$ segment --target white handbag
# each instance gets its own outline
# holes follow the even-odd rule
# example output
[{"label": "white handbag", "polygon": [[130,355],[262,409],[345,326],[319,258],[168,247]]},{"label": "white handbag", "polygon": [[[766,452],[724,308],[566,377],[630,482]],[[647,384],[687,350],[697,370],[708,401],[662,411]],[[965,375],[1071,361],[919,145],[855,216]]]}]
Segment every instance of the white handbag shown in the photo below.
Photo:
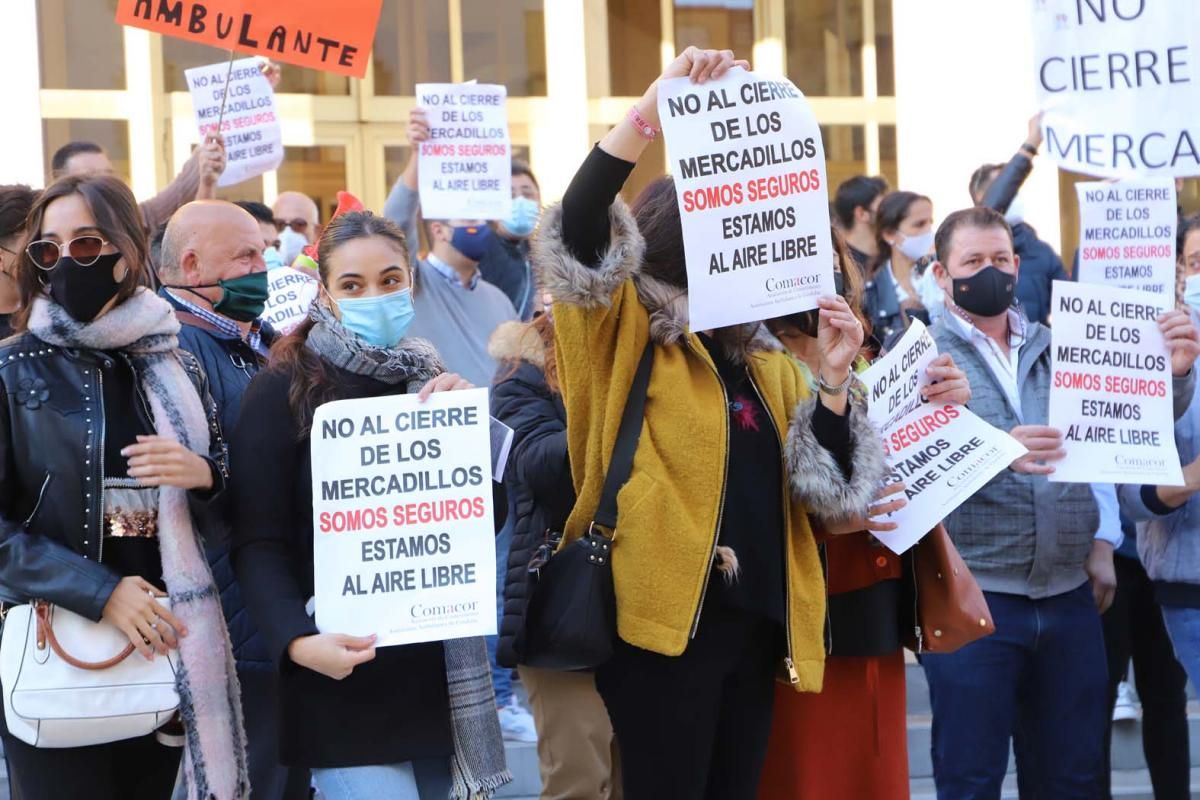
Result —
[{"label": "white handbag", "polygon": [[63,608],[40,602],[11,607],[5,616],[0,643],[0,686],[9,733],[23,741],[38,748],[66,748],[100,744],[148,735],[169,721],[180,705],[175,680],[178,652],[170,649],[168,657],[156,654],[151,662],[142,657],[119,629],[104,621],[96,623]]}]

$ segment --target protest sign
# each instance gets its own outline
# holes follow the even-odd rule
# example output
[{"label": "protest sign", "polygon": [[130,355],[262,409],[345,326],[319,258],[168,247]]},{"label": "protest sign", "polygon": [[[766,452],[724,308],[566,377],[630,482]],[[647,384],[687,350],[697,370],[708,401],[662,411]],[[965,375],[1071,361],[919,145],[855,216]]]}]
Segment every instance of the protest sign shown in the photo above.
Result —
[{"label": "protest sign", "polygon": [[923,398],[920,390],[929,383],[927,367],[938,356],[936,344],[923,324],[915,319],[901,341],[860,376],[868,392],[868,418],[882,434],[891,472],[888,482],[904,481],[907,505],[885,518],[898,524],[897,530],[872,534],[896,554],[904,553],[940,521],[1026,451],[1024,447],[1004,431],[996,429],[963,406],[949,403],[931,403]]},{"label": "protest sign", "polygon": [[1046,112],[1043,120],[1046,153],[1063,168],[1100,177],[1147,176],[1186,176],[1200,174],[1200,120],[1193,111],[1200,103],[1200,51],[1200,14],[1195,13],[1195,0],[1031,0],[1038,104]]},{"label": "protest sign", "polygon": [[776,317],[816,307],[818,297],[835,293],[824,151],[819,126],[803,94],[787,78],[767,78],[736,67],[720,79],[698,86],[685,77],[660,82],[658,106],[679,201],[687,269],[690,322],[692,330],[704,330]]},{"label": "protest sign", "polygon": [[488,401],[487,389],[435,393],[422,404],[414,394],[332,402],[318,407],[311,429],[314,538],[314,589],[316,622],[318,630],[356,635],[376,634],[382,646],[492,634],[496,631],[495,556]]},{"label": "protest sign", "polygon": [[1156,320],[1161,312],[1158,296],[1128,289],[1055,280],[1053,287],[1052,381],[1048,424],[1063,433],[1065,458],[1055,463],[1051,481],[1074,482],[1184,484],[1175,443],[1170,357]]},{"label": "protest sign", "polygon": [[460,84],[416,84],[418,103],[427,112],[430,134],[429,139],[419,145],[419,187],[423,217],[436,220],[487,220],[507,218],[511,211],[511,151],[508,128],[505,86],[473,83]]},{"label": "protest sign", "polygon": [[224,135],[226,151],[226,167],[218,181],[218,186],[230,186],[279,167],[284,157],[284,149],[274,93],[262,72],[257,58],[249,58],[189,69],[185,73],[202,142],[218,131]]},{"label": "protest sign", "polygon": [[319,292],[318,281],[310,275],[288,267],[278,267],[268,271],[268,298],[261,319],[271,324],[277,332],[285,334],[290,332],[305,319],[312,304]]},{"label": "protest sign", "polygon": [[382,0],[192,0],[117,0],[116,19],[119,23],[232,51],[261,55],[278,61],[358,78],[364,77],[380,14]]},{"label": "protest sign", "polygon": [[1079,253],[1079,281],[1135,289],[1155,294],[1163,311],[1170,310],[1174,305],[1176,264],[1175,259],[1175,232],[1177,221],[1176,195],[1173,178],[1151,178],[1110,183],[1101,182],[1076,184],[1080,210],[1081,239]]}]

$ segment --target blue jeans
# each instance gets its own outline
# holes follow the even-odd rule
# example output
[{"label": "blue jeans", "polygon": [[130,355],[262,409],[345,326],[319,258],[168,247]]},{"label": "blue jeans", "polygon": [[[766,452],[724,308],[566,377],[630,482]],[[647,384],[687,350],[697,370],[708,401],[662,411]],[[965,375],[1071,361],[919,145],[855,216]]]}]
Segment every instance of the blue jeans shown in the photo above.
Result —
[{"label": "blue jeans", "polygon": [[[497,624],[499,625],[503,615],[505,585],[509,552],[511,545],[514,521],[510,503],[510,512],[503,527],[496,537]],[[503,707],[509,705],[513,697],[511,669],[498,666],[496,660],[498,636],[487,636],[486,643],[492,674],[493,685],[497,707]]]},{"label": "blue jeans", "polygon": [[1162,606],[1163,618],[1177,658],[1193,684],[1200,685],[1200,608],[1172,607]]},{"label": "blue jeans", "polygon": [[1088,584],[1048,599],[1032,600],[1022,596],[984,593],[996,624],[996,634],[949,654],[920,656],[929,684],[933,717],[931,750],[938,800],[998,800],[1008,764],[1010,739],[1015,749],[1021,797],[1039,800],[1094,800],[1104,761],[1104,738],[1107,733],[1107,667],[1101,622]]},{"label": "blue jeans", "polygon": [[324,800],[375,800],[382,797],[391,800],[419,800],[423,798],[446,798],[450,789],[448,762],[443,759],[427,759],[415,762],[351,767],[312,768],[312,779]]}]

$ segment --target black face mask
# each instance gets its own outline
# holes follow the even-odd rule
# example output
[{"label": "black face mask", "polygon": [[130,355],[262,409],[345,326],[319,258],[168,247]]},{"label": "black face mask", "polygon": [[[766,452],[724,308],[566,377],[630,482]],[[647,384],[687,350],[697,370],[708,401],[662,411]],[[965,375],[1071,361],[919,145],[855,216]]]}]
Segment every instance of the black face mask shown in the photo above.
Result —
[{"label": "black face mask", "polygon": [[101,309],[119,292],[120,284],[113,279],[113,269],[122,256],[120,252],[100,255],[94,263],[85,267],[70,257],[62,257],[50,273],[49,288],[50,297],[78,322],[87,323],[95,319]]},{"label": "black face mask", "polygon": [[[809,337],[816,338],[818,334],[819,318],[819,309],[811,309],[793,316],[792,320],[800,331]],[[843,273],[839,271],[834,271],[834,280],[835,293],[839,296],[845,298],[845,286]]]},{"label": "black face mask", "polygon": [[1013,303],[1015,291],[1016,276],[1005,272],[993,265],[988,265],[968,278],[952,278],[952,290],[954,303],[969,313],[982,317],[994,317],[1004,313]]}]

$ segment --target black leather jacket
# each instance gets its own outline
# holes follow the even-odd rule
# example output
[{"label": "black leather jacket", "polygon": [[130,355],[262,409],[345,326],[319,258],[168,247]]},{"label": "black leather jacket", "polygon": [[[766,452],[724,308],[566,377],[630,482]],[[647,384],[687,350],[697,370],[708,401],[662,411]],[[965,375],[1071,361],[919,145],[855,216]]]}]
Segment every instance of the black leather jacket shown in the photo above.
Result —
[{"label": "black leather jacket", "polygon": [[[121,576],[103,564],[102,492],[106,414],[138,413],[152,430],[148,403],[139,391],[126,408],[104,409],[101,369],[112,356],[96,351],[62,349],[25,333],[0,342],[0,517],[0,593],[6,601],[44,599],[97,621]],[[208,502],[222,491],[226,475],[226,446],[221,433],[215,406],[208,394],[207,379],[193,355],[176,351],[202,400],[209,420],[214,487],[211,491],[189,493],[199,533]]]}]

